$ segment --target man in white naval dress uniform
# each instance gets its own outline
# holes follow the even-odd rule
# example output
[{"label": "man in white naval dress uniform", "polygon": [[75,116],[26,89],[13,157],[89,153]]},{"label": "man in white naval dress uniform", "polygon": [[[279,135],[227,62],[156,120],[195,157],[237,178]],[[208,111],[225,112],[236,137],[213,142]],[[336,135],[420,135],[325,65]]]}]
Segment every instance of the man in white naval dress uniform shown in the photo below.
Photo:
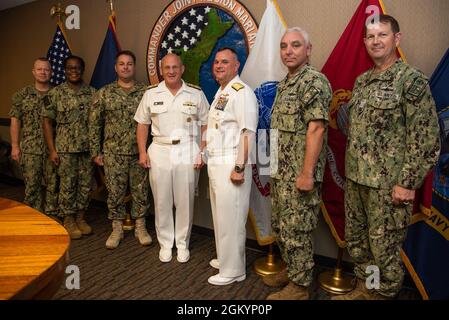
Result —
[{"label": "man in white naval dress uniform", "polygon": [[214,285],[225,285],[238,281],[243,281],[246,277],[245,258],[246,226],[251,186],[251,169],[248,164],[254,144],[258,121],[258,103],[252,89],[241,81],[238,75],[238,70],[240,65],[236,52],[230,48],[223,48],[217,51],[213,65],[213,74],[220,87],[217,92],[209,112],[207,139],[208,169],[211,202],[217,257],[210,262],[211,266],[219,269],[219,274],[209,277],[208,282]]},{"label": "man in white naval dress uniform", "polygon": [[[189,244],[193,218],[194,198],[195,188],[198,181],[199,171],[204,164],[202,156],[205,143],[201,138],[206,129],[209,105],[204,94],[199,87],[184,82],[181,78],[184,71],[184,66],[179,56],[172,54],[168,54],[161,60],[161,71],[164,81],[156,85],[151,86],[144,94],[134,118],[138,122],[137,131],[137,138],[139,150],[139,164],[143,167],[149,169],[150,183],[155,204],[155,222],[157,237],[160,246],[159,259],[163,262],[169,262],[172,258],[172,249],[174,242],[177,249],[177,260],[182,263],[186,262],[190,259]],[[146,151],[148,133],[150,123],[153,142]],[[176,209],[176,216],[174,220],[173,205]]]}]

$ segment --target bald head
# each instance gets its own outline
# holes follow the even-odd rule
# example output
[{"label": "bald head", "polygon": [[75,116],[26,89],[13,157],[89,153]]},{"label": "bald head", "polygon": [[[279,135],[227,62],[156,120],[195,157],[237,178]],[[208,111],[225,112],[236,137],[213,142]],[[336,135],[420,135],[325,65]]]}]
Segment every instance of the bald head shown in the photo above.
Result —
[{"label": "bald head", "polygon": [[178,55],[171,53],[169,53],[163,57],[161,61],[161,67],[163,70],[164,65],[168,63],[171,64],[176,64],[180,66],[180,67],[184,65],[183,64],[181,59]]},{"label": "bald head", "polygon": [[181,59],[179,56],[170,53],[163,57],[161,63],[161,72],[166,85],[170,88],[179,88],[182,84],[181,78],[183,74],[185,69]]}]

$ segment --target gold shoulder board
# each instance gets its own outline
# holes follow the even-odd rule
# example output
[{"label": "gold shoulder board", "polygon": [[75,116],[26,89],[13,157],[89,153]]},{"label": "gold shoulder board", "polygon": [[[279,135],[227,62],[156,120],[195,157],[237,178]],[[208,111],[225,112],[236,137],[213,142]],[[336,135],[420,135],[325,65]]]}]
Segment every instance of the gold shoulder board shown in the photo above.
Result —
[{"label": "gold shoulder board", "polygon": [[190,83],[186,83],[187,86],[190,87],[194,88],[198,90],[202,90],[201,87]]},{"label": "gold shoulder board", "polygon": [[245,86],[240,83],[234,83],[232,86],[233,89],[237,91],[238,91],[244,88],[244,87]]}]

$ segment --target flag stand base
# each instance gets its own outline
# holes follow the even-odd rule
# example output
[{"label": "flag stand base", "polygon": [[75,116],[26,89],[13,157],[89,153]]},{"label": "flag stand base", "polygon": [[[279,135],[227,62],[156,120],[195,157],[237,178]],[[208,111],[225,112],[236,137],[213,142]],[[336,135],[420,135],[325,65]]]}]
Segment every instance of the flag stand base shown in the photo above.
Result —
[{"label": "flag stand base", "polygon": [[131,217],[129,213],[127,213],[126,216],[126,218],[123,224],[123,230],[129,231],[134,229],[135,227],[135,223],[133,219],[131,219]]},{"label": "flag stand base", "polygon": [[256,273],[262,276],[266,276],[267,275],[280,273],[282,271],[286,268],[286,265],[281,259],[277,258],[273,252],[273,244],[269,244],[269,251],[266,257],[257,259],[254,264],[254,269]]},{"label": "flag stand base", "polygon": [[332,271],[328,271],[324,272],[319,275],[318,280],[322,289],[328,292],[335,294],[343,294],[347,293],[351,291],[355,288],[355,282],[353,277],[344,276],[341,266],[342,257],[343,253],[343,249],[339,248],[336,268]]}]

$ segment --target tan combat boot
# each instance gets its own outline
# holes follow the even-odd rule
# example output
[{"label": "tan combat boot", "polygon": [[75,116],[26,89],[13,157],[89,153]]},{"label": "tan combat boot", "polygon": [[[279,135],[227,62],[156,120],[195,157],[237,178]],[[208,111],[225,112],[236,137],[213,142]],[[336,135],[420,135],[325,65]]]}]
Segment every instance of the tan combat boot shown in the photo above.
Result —
[{"label": "tan combat boot", "polygon": [[136,219],[135,224],[135,236],[139,241],[141,245],[146,246],[150,245],[152,243],[152,239],[150,235],[148,234],[145,223],[145,218],[144,217]]},{"label": "tan combat boot", "polygon": [[353,290],[348,293],[331,297],[331,300],[368,300],[368,298],[370,294],[368,290],[364,281],[360,279],[357,278],[356,281],[357,281],[356,286]]},{"label": "tan combat boot", "polygon": [[282,287],[286,286],[289,282],[289,279],[287,275],[287,269],[284,269],[284,270],[276,274],[272,274],[264,276],[262,279],[264,283],[265,284],[270,287]]},{"label": "tan combat boot", "polygon": [[117,248],[119,244],[121,239],[123,239],[124,235],[123,228],[123,222],[120,220],[116,220],[115,218],[112,223],[112,228],[113,230],[106,242],[106,247],[109,249],[113,249]]},{"label": "tan combat boot", "polygon": [[76,223],[73,215],[67,215],[69,216],[65,216],[64,219],[63,225],[64,227],[67,231],[71,239],[80,239],[82,236],[82,234],[78,227]]},{"label": "tan combat boot", "polygon": [[87,223],[84,218],[85,212],[86,211],[79,211],[76,216],[76,223],[79,229],[83,235],[88,235],[92,233],[92,229]]},{"label": "tan combat boot", "polygon": [[307,300],[309,299],[309,295],[308,288],[306,287],[300,286],[290,281],[289,284],[280,291],[270,294],[267,298],[267,300]]}]

